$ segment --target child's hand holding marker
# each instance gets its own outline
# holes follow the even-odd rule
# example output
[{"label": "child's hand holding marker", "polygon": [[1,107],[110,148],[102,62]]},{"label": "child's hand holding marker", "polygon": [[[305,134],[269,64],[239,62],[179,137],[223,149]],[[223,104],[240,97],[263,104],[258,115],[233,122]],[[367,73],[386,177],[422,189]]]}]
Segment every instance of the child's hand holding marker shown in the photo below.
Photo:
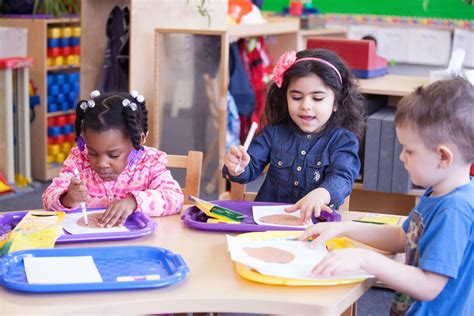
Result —
[{"label": "child's hand holding marker", "polygon": [[87,188],[84,183],[79,177],[75,175],[74,177],[71,177],[69,186],[66,193],[62,195],[60,199],[63,206],[70,208],[75,208],[79,207],[81,203],[86,202],[88,197]]},{"label": "child's hand holding marker", "polygon": [[233,176],[238,176],[244,171],[246,166],[250,163],[250,157],[247,152],[256,130],[258,128],[258,124],[255,122],[253,122],[250,129],[243,146],[241,145],[237,147],[232,145],[229,152],[225,157],[224,162],[226,166],[229,170],[229,173]]}]

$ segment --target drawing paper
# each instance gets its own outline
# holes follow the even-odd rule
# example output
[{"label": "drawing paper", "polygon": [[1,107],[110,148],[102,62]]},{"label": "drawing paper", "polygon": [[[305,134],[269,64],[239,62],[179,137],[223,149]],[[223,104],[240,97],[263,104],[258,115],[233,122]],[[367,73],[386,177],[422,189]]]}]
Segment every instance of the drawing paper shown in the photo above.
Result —
[{"label": "drawing paper", "polygon": [[25,271],[27,278],[29,284],[65,284],[88,283],[103,282],[99,272],[93,260],[92,256],[75,256],[73,257],[24,257],[24,263]]},{"label": "drawing paper", "polygon": [[[77,224],[78,220],[83,217],[82,213],[70,213],[66,214],[66,218],[63,223],[63,229],[71,234],[94,234],[101,233],[122,232],[126,232],[130,230],[124,226],[116,226],[108,228],[94,228],[82,227]],[[106,210],[97,210],[99,211],[87,212],[88,215],[93,214],[102,213]]]},{"label": "drawing paper", "polygon": [[291,205],[270,205],[268,206],[253,206],[252,209],[253,214],[253,218],[256,224],[261,225],[266,225],[286,227],[308,227],[314,224],[310,222],[306,224],[297,225],[283,225],[267,223],[261,221],[261,218],[265,216],[272,215],[282,214],[294,216],[299,218],[301,214],[300,209],[293,213],[289,213],[283,210]]}]

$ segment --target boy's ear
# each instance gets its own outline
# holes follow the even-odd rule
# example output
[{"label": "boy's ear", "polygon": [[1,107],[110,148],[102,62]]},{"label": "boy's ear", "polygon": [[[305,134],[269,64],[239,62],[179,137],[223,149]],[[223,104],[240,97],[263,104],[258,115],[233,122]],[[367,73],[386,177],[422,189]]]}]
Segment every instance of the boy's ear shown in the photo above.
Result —
[{"label": "boy's ear", "polygon": [[454,158],[453,152],[448,146],[444,145],[439,145],[436,149],[439,159],[439,167],[442,168],[446,168],[453,164]]}]

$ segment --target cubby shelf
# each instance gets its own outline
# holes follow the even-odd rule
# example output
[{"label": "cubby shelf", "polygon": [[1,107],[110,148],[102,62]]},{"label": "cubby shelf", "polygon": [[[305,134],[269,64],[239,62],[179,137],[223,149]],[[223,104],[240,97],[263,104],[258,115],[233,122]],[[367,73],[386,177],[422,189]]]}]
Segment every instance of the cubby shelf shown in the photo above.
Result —
[{"label": "cubby shelf", "polygon": [[48,95],[47,78],[48,72],[55,72],[62,71],[69,72],[72,70],[80,71],[80,65],[52,66],[48,66],[47,62],[48,52],[47,42],[48,34],[48,28],[53,27],[74,26],[72,27],[80,26],[80,19],[76,17],[70,18],[61,18],[43,19],[32,16],[31,18],[8,18],[4,17],[0,18],[0,26],[5,27],[23,28],[28,30],[27,56],[34,58],[34,65],[30,71],[30,78],[34,83],[38,89],[37,93],[40,97],[41,102],[40,106],[36,108],[36,116],[31,125],[31,134],[32,178],[38,180],[48,180],[58,175],[61,165],[60,163],[48,163],[48,130],[47,119],[61,115],[74,113],[73,110],[54,112],[48,113]]}]

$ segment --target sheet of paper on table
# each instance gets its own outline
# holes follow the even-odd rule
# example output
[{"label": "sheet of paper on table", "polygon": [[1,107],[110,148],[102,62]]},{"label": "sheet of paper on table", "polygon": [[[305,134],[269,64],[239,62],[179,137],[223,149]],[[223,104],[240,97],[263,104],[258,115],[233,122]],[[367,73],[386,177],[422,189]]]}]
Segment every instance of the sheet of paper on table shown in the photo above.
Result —
[{"label": "sheet of paper on table", "polygon": [[292,213],[289,213],[283,210],[291,205],[268,205],[266,206],[253,206],[252,208],[253,218],[256,224],[261,225],[268,225],[286,227],[305,228],[313,225],[312,221],[306,224],[296,225],[284,225],[262,222],[262,217],[272,215],[287,215],[294,216],[299,218],[301,214],[300,209]]},{"label": "sheet of paper on table", "polygon": [[[294,241],[279,239],[255,240],[233,237],[227,234],[228,251],[230,252],[232,260],[248,266],[256,270],[262,274],[284,278],[299,279],[320,280],[341,279],[341,276],[324,278],[317,277],[317,278],[311,276],[311,270],[329,253],[324,245],[314,248],[310,248],[308,242],[298,241]],[[292,253],[295,257],[293,261],[289,263],[268,263],[250,256],[242,249],[247,247],[251,248],[270,247],[277,248]],[[365,273],[356,273],[348,275],[344,275],[344,279],[367,278],[372,276]]]},{"label": "sheet of paper on table", "polygon": [[103,282],[99,272],[93,260],[92,256],[76,256],[74,257],[24,257],[24,263],[25,271],[27,278],[29,284],[67,284],[86,283]]},{"label": "sheet of paper on table", "polygon": [[[103,233],[122,232],[126,232],[130,230],[124,226],[116,226],[108,228],[104,228],[84,227],[77,225],[77,221],[83,217],[82,213],[70,213],[66,215],[66,218],[63,223],[63,229],[71,234],[92,234]],[[100,210],[96,211],[86,212],[89,216],[93,214],[102,213],[106,210]]]}]

